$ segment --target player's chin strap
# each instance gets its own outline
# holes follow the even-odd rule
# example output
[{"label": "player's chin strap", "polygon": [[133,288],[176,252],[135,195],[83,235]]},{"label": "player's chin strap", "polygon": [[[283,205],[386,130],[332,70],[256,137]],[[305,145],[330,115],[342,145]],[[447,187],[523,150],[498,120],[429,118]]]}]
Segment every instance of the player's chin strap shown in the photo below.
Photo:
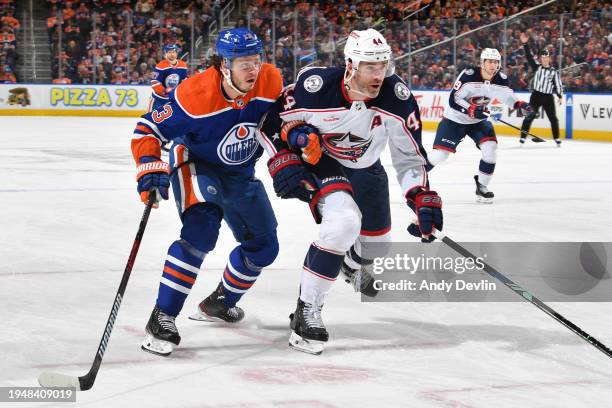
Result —
[{"label": "player's chin strap", "polygon": [[228,85],[236,92],[240,95],[237,96],[242,96],[246,95],[247,92],[241,91],[233,82],[231,78],[231,73],[229,68],[225,67],[223,67],[222,69],[221,67],[221,72]]},{"label": "player's chin strap", "polygon": [[[362,92],[357,89],[351,88],[349,83],[353,79],[358,68],[352,63],[352,70],[350,71],[348,70],[348,66],[345,70],[344,79],[344,87],[348,96],[349,91],[353,91],[355,93],[363,96],[367,99],[371,99],[370,96]],[[392,76],[395,72],[395,65],[392,60],[387,60],[387,68],[385,74],[385,78]]]},{"label": "player's chin strap", "polygon": [[[362,96],[366,99],[370,99],[372,98],[368,95],[360,91],[355,88],[351,88],[350,84],[349,83],[354,77],[357,70],[353,65],[353,69],[349,72],[347,68],[347,70],[345,70],[344,79],[344,85],[346,92],[347,96],[348,95],[350,91],[351,91]],[[347,72],[348,74],[348,79],[347,76]]]}]

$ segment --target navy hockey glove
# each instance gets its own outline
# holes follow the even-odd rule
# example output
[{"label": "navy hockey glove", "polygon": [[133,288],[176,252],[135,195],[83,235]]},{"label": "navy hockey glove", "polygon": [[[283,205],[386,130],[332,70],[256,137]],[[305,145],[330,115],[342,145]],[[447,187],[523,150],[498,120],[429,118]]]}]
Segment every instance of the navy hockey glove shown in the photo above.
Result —
[{"label": "navy hockey glove", "polygon": [[157,208],[160,197],[166,200],[169,198],[168,190],[170,185],[169,178],[169,163],[163,162],[160,158],[149,156],[144,157],[140,158],[140,163],[137,168],[137,182],[138,180],[137,190],[140,195],[142,201],[146,204],[149,198],[149,192],[156,189],[156,201],[152,207]]},{"label": "navy hockey glove", "polygon": [[287,143],[292,150],[296,150],[300,149],[302,152],[302,159],[306,162],[312,165],[316,165],[321,158],[322,152],[319,132],[317,128],[302,121],[295,120],[285,123],[281,129],[281,139]]},{"label": "navy hockey glove", "polygon": [[527,102],[521,101],[517,101],[514,105],[514,109],[519,111],[523,116],[527,117],[531,117],[535,115],[535,113],[533,109]]},{"label": "navy hockey glove", "polygon": [[432,242],[436,237],[433,235],[434,229],[441,231],[443,227],[442,201],[436,191],[422,190],[413,194],[408,193],[408,205],[414,210],[418,220],[418,225],[412,224],[407,228],[410,234],[421,238],[421,242]]},{"label": "navy hockey glove", "polygon": [[487,108],[486,107],[481,105],[471,104],[469,108],[468,109],[468,114],[470,118],[479,119],[485,119],[489,116],[489,112]]},{"label": "navy hockey glove", "polygon": [[300,159],[297,154],[286,149],[283,149],[270,158],[267,164],[269,172],[273,179],[273,184],[276,195],[282,198],[297,198],[302,201],[309,202],[316,187],[311,175],[307,173]]}]

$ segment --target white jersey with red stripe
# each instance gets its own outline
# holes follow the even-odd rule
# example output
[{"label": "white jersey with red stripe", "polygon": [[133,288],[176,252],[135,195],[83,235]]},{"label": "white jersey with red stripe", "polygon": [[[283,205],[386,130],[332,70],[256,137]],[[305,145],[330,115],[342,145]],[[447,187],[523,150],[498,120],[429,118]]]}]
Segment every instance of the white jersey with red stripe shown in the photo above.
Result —
[{"label": "white jersey with red stripe", "polygon": [[261,127],[264,145],[271,156],[282,146],[277,133],[283,122],[298,120],[306,122],[316,127],[321,135],[324,154],[332,157],[346,167],[355,169],[371,167],[378,160],[388,141],[393,164],[404,193],[418,186],[427,187],[426,154],[421,142],[421,134],[422,128],[418,104],[405,83],[396,75],[385,78],[379,94],[376,98],[363,101],[353,101],[348,97],[344,84],[344,68],[326,68],[316,67],[302,70],[298,76],[296,83],[287,87],[281,97],[267,115]]},{"label": "white jersey with red stripe", "polygon": [[457,123],[464,124],[473,124],[487,119],[481,119],[471,118],[468,114],[469,105],[477,105],[488,106],[493,100],[498,99],[507,105],[513,107],[517,99],[509,85],[507,76],[500,71],[496,73],[490,80],[483,79],[480,68],[474,66],[463,70],[459,75],[455,82],[444,111],[444,117]]}]

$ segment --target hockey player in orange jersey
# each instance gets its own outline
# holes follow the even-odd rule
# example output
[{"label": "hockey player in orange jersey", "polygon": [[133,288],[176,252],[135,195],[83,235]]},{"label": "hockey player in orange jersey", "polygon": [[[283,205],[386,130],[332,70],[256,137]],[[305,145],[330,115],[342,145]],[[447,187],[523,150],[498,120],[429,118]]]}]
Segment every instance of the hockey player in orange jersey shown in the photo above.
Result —
[{"label": "hockey player in orange jersey", "polygon": [[[138,170],[138,191],[145,202],[153,189],[160,198],[168,199],[168,189],[171,184],[182,225],[179,238],[170,245],[164,265],[156,303],[146,328],[147,336],[142,346],[145,351],[167,356],[181,340],[175,322],[196,279],[205,256],[215,248],[222,219],[226,221],[239,245],[232,250],[217,289],[200,303],[196,314],[190,317],[196,320],[221,320],[232,324],[244,318],[244,311],[235,304],[253,285],[263,268],[271,264],[278,255],[277,222],[263,185],[254,175],[254,165],[263,150],[256,138],[257,124],[281,93],[282,79],[279,70],[269,64],[262,63],[262,42],[250,30],[239,28],[221,32],[216,45],[218,54],[212,67],[184,81],[170,94],[168,103],[142,116],[134,132],[132,151]],[[171,142],[169,164],[161,160],[161,145]]]},{"label": "hockey player in orange jersey", "polygon": [[148,111],[156,109],[169,101],[169,94],[174,89],[188,76],[188,68],[186,63],[178,58],[179,47],[175,44],[166,44],[163,49],[165,59],[159,62],[156,66],[153,72],[151,81],[152,93]]}]

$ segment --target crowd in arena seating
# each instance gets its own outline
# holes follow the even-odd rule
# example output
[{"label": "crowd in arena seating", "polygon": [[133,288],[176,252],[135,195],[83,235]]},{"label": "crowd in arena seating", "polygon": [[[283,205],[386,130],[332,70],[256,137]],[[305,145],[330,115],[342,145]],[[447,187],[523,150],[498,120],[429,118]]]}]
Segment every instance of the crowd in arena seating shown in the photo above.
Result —
[{"label": "crowd in arena seating", "polygon": [[222,2],[218,0],[176,0],[170,1],[150,0],[47,0],[49,15],[47,22],[52,50],[54,56],[52,72],[56,82],[115,84],[149,84],[151,71],[157,62],[162,59],[163,44],[174,43],[181,47],[180,56],[191,49],[192,14],[193,15],[194,39],[206,32],[209,23],[218,15]]},{"label": "crowd in arena seating", "polygon": [[15,73],[16,53],[16,35],[19,31],[21,27],[19,20],[14,16],[15,10],[15,2],[12,0],[0,0],[0,83],[16,83]]},{"label": "crowd in arena seating", "polygon": [[[382,30],[387,38],[396,58],[416,50],[494,22],[499,24],[461,37],[455,42],[450,42],[398,60],[396,71],[415,89],[449,89],[462,68],[478,63],[479,51],[486,47],[496,47],[503,53],[503,19],[542,3],[538,0],[507,1],[461,0],[432,0],[403,3],[337,0],[332,2],[323,0],[313,4],[317,9],[314,14],[308,3],[293,3],[270,0],[253,0],[249,9],[250,25],[264,40],[268,60],[273,60],[289,80],[293,79],[295,70],[310,64],[317,65],[342,64],[342,41],[354,27],[360,29],[373,26]],[[609,55],[612,51],[612,10],[611,1],[577,0],[554,3],[538,11],[507,21],[504,71],[509,75],[513,87],[520,90],[528,89],[531,76],[519,37],[522,31],[530,33],[532,50],[536,51],[547,46],[558,67],[561,54],[562,77],[566,90],[588,92],[612,92]],[[300,33],[298,43],[293,45],[294,31]],[[560,14],[563,14],[564,27],[560,27]],[[272,34],[277,39],[272,44]]]},{"label": "crowd in arena seating", "polygon": [[[266,59],[280,68],[287,82],[291,82],[297,70],[308,65],[343,65],[342,50],[345,38],[351,30],[374,26],[385,34],[396,58],[416,50],[502,19],[539,4],[542,0],[418,0],[405,2],[362,0],[320,0],[312,3],[283,0],[250,0],[246,17],[239,18],[236,26],[249,26],[264,42]],[[195,38],[206,34],[209,23],[217,19],[224,0],[47,0],[49,7],[48,27],[54,55],[58,55],[60,13],[64,17],[61,26],[61,58],[54,58],[53,77],[62,82],[132,84],[148,83],[151,70],[162,57],[160,48],[167,42],[177,42],[188,52],[191,40],[190,11],[195,15]],[[566,0],[508,21],[504,32],[502,23],[461,37],[456,40],[398,60],[396,71],[415,89],[449,89],[458,74],[465,66],[477,63],[480,50],[485,47],[497,47],[504,55],[504,69],[515,89],[527,90],[531,76],[519,37],[520,32],[528,32],[533,51],[548,47],[555,65],[563,67],[562,77],[566,90],[589,92],[612,92],[612,73],[609,55],[612,51],[612,0]],[[213,49],[204,50],[198,69],[206,67]],[[502,43],[506,37],[505,50]]]}]

